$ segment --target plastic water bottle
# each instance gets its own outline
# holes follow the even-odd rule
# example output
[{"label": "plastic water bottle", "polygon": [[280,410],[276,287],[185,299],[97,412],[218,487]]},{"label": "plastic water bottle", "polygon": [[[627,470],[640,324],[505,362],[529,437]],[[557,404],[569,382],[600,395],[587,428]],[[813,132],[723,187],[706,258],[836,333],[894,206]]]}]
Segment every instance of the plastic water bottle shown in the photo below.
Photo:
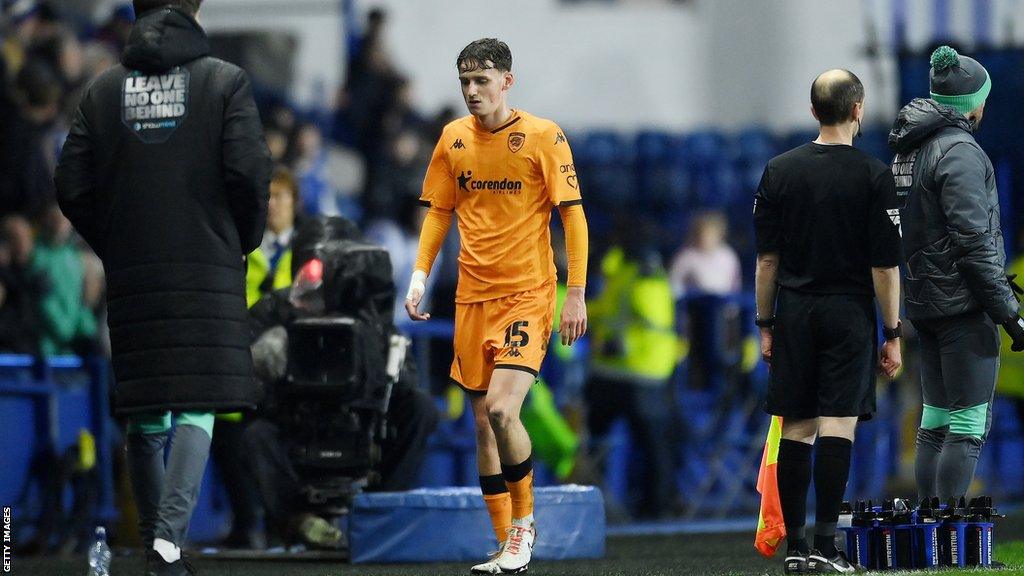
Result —
[{"label": "plastic water bottle", "polygon": [[88,576],[110,576],[110,566],[112,554],[107,542],[106,532],[104,527],[100,526],[96,528],[95,534],[96,538],[94,543],[90,548],[88,556],[89,566]]},{"label": "plastic water bottle", "polygon": [[852,521],[853,509],[849,502],[844,501],[841,506],[837,524],[837,536],[836,547],[841,551],[848,554],[849,546],[849,542],[851,538],[850,529],[852,525]]}]

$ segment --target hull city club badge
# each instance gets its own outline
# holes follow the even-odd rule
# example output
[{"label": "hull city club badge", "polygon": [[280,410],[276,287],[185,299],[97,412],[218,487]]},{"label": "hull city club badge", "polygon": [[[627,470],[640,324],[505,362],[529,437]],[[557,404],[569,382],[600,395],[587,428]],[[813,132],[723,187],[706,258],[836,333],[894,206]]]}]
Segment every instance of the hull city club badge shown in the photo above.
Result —
[{"label": "hull city club badge", "polygon": [[511,132],[508,137],[508,146],[511,152],[514,153],[518,152],[522,147],[525,142],[526,137],[525,133],[519,132]]},{"label": "hull city club badge", "polygon": [[161,75],[145,75],[137,71],[130,73],[124,81],[121,110],[123,124],[143,142],[149,144],[166,142],[188,114],[188,98],[190,74],[187,70],[179,66]]}]

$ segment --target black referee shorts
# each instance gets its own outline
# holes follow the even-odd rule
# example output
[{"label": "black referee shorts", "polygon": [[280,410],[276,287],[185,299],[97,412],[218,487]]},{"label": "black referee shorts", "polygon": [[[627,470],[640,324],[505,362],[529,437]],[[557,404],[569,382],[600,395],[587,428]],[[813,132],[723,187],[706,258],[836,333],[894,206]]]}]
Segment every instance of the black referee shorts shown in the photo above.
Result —
[{"label": "black referee shorts", "polygon": [[812,294],[781,288],[778,294],[769,387],[765,405],[765,412],[784,417],[807,419],[821,416],[869,418],[875,411],[875,375],[877,348],[875,305],[872,296],[840,294]]}]

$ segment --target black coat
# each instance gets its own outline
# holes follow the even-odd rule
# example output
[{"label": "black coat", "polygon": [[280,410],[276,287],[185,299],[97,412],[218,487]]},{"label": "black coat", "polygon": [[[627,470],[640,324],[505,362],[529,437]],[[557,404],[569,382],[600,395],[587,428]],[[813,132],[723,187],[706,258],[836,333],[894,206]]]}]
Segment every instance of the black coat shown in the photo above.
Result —
[{"label": "black coat", "polygon": [[137,21],[120,64],[100,76],[85,92],[57,169],[56,184],[61,209],[103,261],[108,281],[108,310],[115,379],[115,410],[120,414],[158,410],[231,410],[254,407],[256,394],[249,346],[243,256],[259,246],[265,226],[271,163],[248,80],[240,68],[209,56],[209,41],[195,20],[175,8],[152,10]]}]

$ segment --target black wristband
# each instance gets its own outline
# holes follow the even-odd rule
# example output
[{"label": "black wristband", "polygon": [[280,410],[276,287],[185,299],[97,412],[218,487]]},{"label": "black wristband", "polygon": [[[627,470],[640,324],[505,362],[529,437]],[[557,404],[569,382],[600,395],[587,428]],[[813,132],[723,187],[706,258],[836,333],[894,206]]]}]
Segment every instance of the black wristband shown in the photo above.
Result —
[{"label": "black wristband", "polygon": [[883,326],[883,337],[887,340],[892,340],[897,339],[902,337],[902,322],[898,321],[895,328],[890,328]]},{"label": "black wristband", "polygon": [[776,320],[775,314],[771,316],[763,319],[759,317],[755,317],[755,326],[762,328],[773,328],[775,324]]}]

